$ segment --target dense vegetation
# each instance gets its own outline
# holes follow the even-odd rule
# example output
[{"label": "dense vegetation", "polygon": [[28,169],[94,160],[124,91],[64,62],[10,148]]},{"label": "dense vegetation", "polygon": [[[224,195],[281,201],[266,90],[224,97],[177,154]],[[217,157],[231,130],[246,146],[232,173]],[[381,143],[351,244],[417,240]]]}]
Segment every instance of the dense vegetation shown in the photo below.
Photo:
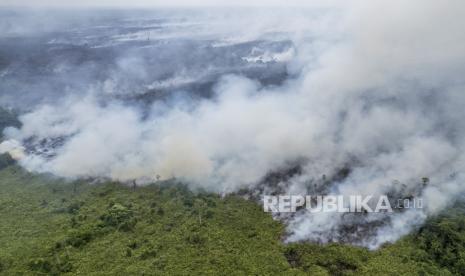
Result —
[{"label": "dense vegetation", "polygon": [[255,203],[233,195],[222,198],[216,195],[202,192],[193,193],[184,186],[176,183],[160,182],[144,187],[133,188],[116,183],[91,184],[85,181],[67,182],[47,176],[30,174],[13,164],[0,170],[0,274],[7,275],[377,275],[449,275],[465,273],[465,219],[463,208],[459,206],[432,220],[417,232],[397,242],[373,252],[360,248],[339,244],[319,245],[310,243],[286,244],[280,242],[285,228],[281,223],[274,220]]}]

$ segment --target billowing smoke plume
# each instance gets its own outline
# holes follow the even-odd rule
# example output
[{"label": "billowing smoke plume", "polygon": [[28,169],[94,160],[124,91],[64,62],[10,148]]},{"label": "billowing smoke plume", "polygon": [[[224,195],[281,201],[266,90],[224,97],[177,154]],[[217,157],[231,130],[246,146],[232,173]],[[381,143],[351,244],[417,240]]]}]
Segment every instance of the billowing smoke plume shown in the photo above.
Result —
[{"label": "billowing smoke plume", "polygon": [[[136,48],[118,55],[117,67],[86,91],[67,90],[66,96],[41,104],[20,117],[23,126],[19,129],[9,128],[4,131],[9,140],[0,146],[1,151],[12,150],[22,166],[33,171],[48,172],[65,177],[106,177],[123,181],[135,179],[176,178],[219,193],[235,192],[242,188],[267,192],[306,194],[316,190],[332,194],[393,194],[405,196],[417,193],[425,176],[430,184],[422,190],[425,208],[387,214],[346,215],[335,213],[316,213],[302,212],[288,218],[290,240],[346,241],[374,248],[408,233],[428,216],[444,209],[465,191],[465,119],[465,82],[462,77],[465,72],[465,4],[460,1],[381,1],[370,3],[353,1],[352,5],[326,10],[307,11],[297,16],[292,12],[261,13],[246,20],[250,25],[226,24],[241,19],[241,11],[222,20],[204,15],[198,23],[205,32],[198,35],[214,44],[206,53],[220,47],[261,41],[259,46],[253,47],[241,59],[245,64],[254,63],[252,67],[238,69],[187,67],[170,78],[147,83],[152,74],[162,77],[161,71],[152,71]],[[193,98],[188,88],[172,88],[175,83],[191,84],[193,77],[207,78],[211,85],[196,87],[212,91]],[[172,93],[141,104],[134,95],[143,95],[155,87],[167,87]],[[279,71],[283,80],[271,82],[252,73],[259,69]],[[268,182],[270,174],[287,170],[293,172],[272,185]],[[132,34],[132,39],[148,40],[146,32]],[[268,40],[278,37],[286,41],[277,46]],[[186,35],[185,30],[177,25],[178,36]],[[275,46],[267,52],[263,40]],[[82,70],[94,67],[88,63],[77,67]],[[188,52],[183,52],[182,60],[190,57]],[[284,63],[285,74],[278,69]],[[157,66],[164,67],[161,58]],[[223,31],[229,38],[220,37]]]}]

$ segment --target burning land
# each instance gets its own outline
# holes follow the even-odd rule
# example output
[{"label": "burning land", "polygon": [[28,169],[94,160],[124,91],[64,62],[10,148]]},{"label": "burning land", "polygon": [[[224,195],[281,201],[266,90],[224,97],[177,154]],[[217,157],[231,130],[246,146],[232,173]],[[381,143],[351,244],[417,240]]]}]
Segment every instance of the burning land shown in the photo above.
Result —
[{"label": "burning land", "polygon": [[198,0],[192,6],[177,0],[179,7],[141,5],[138,9],[130,5],[103,7],[56,6],[21,0],[19,5],[0,5],[0,245],[0,275],[289,275],[465,275],[465,80],[465,36],[463,30],[465,7],[460,1],[380,1],[377,5],[358,1],[283,1],[246,3],[234,7]]}]

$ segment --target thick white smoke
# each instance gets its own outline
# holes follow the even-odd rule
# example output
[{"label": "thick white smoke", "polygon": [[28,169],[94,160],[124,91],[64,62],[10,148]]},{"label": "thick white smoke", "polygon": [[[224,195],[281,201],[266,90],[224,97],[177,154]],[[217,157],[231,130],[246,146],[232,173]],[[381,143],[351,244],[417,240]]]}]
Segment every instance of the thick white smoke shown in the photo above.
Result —
[{"label": "thick white smoke", "polygon": [[[422,193],[427,208],[392,214],[369,214],[360,219],[360,224],[383,220],[387,222],[355,243],[375,248],[385,242],[393,241],[406,234],[429,215],[441,210],[464,192],[465,147],[465,83],[462,76],[465,72],[465,4],[460,1],[418,1],[399,1],[353,2],[351,7],[339,12],[339,21],[327,16],[312,24],[313,38],[311,43],[297,35],[294,42],[297,49],[289,68],[301,71],[300,77],[275,88],[265,88],[251,80],[237,76],[224,76],[217,85],[215,97],[194,103],[182,101],[170,105],[155,103],[148,114],[135,107],[116,102],[101,103],[98,96],[74,96],[54,105],[42,106],[20,118],[23,124],[20,130],[8,129],[5,133],[9,139],[26,142],[32,138],[61,146],[46,148],[47,154],[32,152],[20,159],[20,164],[33,171],[49,172],[66,177],[107,177],[124,181],[138,178],[175,177],[216,192],[233,192],[244,187],[254,189],[270,173],[297,161],[302,167],[302,173],[291,178],[281,185],[290,193],[308,193],[307,184],[324,176],[333,177],[343,168],[351,168],[348,176],[332,183],[330,192],[343,195],[396,193],[403,196],[421,187],[421,177],[428,177],[431,183]],[[289,242],[309,239],[323,241],[344,240],[344,226],[347,221],[341,214],[317,213],[300,213],[289,221]],[[403,184],[393,184],[394,178]]]}]

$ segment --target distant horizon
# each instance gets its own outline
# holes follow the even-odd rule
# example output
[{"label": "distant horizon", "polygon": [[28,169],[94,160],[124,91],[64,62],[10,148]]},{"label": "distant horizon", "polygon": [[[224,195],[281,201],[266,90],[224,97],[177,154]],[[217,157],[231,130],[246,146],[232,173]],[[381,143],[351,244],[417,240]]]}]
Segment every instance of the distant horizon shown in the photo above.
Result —
[{"label": "distant horizon", "polygon": [[136,0],[132,1],[122,0],[115,1],[101,0],[97,0],[93,1],[89,0],[85,0],[71,3],[62,1],[52,0],[33,1],[31,0],[2,0],[0,3],[0,8],[85,8],[157,8],[161,7],[172,8],[189,8],[220,7],[282,7],[325,7],[332,6],[336,4],[340,4],[347,3],[347,1],[334,0],[324,1],[320,1],[286,0],[253,0],[251,1],[241,0],[233,2],[222,0],[196,0],[192,1],[180,0],[165,1],[167,0],[158,1]]}]

